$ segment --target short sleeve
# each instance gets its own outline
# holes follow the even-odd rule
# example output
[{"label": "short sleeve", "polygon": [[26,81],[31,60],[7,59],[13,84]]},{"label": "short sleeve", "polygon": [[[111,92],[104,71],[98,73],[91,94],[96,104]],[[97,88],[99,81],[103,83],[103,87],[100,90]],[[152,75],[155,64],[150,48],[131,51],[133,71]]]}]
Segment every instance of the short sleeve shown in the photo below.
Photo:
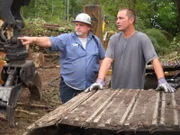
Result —
[{"label": "short sleeve", "polygon": [[66,44],[67,39],[67,35],[65,34],[61,34],[61,35],[54,37],[50,37],[50,41],[52,45],[51,50],[54,51],[63,51]]},{"label": "short sleeve", "polygon": [[153,59],[158,57],[153,45],[150,39],[151,38],[146,37],[143,42],[144,42],[142,46],[144,56],[146,64],[153,60]]},{"label": "short sleeve", "polygon": [[108,45],[105,56],[109,58],[114,59],[114,46],[115,48],[114,36],[111,36],[109,41],[108,44]]}]

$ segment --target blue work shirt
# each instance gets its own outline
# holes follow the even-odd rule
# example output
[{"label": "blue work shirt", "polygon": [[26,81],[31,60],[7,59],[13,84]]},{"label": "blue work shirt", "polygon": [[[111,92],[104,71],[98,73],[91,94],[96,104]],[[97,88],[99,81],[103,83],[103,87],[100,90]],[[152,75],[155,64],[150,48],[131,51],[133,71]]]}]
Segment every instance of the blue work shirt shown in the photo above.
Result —
[{"label": "blue work shirt", "polygon": [[88,87],[93,83],[94,83],[97,77],[100,66],[98,61],[103,59],[105,55],[105,51],[99,39],[94,35],[93,35],[89,32],[87,39],[86,49],[83,48],[81,43],[78,37],[75,32],[71,32],[73,33],[68,33],[62,34],[56,37],[50,37],[50,40],[52,45],[51,49],[54,51],[60,51],[60,64],[61,66],[60,73],[66,83],[73,87],[74,87],[80,90],[84,90]]}]

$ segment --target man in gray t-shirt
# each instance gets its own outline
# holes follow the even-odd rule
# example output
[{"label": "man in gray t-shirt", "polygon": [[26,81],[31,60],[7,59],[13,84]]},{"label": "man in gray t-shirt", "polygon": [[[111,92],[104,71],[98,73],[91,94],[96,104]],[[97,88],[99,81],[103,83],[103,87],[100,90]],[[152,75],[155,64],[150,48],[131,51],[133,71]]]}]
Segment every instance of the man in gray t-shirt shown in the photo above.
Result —
[{"label": "man in gray t-shirt", "polygon": [[106,57],[111,59],[114,60],[113,72],[112,76],[111,83],[113,89],[122,88],[128,88],[139,89],[144,87],[144,81],[145,65],[149,62],[158,57],[153,46],[149,38],[144,33],[136,31],[131,37],[127,38],[125,38],[122,32],[120,32],[114,35],[110,38],[110,40],[106,53]]},{"label": "man in gray t-shirt", "polygon": [[134,26],[136,18],[135,12],[131,9],[125,8],[124,9],[120,9],[117,15],[117,24],[119,32],[113,35],[110,39],[106,53],[105,59],[103,60],[96,82],[89,87],[86,91],[90,91],[94,89],[102,89],[104,86],[104,79],[107,72],[113,61],[114,61],[113,68],[113,70],[111,82],[111,87],[114,89],[122,88],[133,89],[143,89],[144,85],[145,67],[147,63],[151,62],[155,71],[158,81],[158,85],[157,90],[163,89],[166,92],[175,92],[175,89],[168,84],[164,77],[164,73],[160,62],[151,41],[147,35],[141,32],[136,31]]}]

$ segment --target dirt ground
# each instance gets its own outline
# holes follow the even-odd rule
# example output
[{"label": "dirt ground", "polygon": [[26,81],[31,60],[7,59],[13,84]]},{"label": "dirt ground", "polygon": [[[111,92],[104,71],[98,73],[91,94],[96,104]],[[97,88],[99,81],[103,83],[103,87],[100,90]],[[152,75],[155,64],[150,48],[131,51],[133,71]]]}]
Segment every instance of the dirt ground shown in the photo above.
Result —
[{"label": "dirt ground", "polygon": [[[20,97],[16,108],[15,121],[16,127],[9,127],[7,120],[1,117],[2,113],[0,116],[0,135],[20,135],[24,133],[29,125],[41,117],[45,114],[53,110],[58,106],[62,104],[61,103],[59,96],[59,79],[55,80],[59,76],[59,72],[60,68],[59,65],[58,60],[46,59],[44,64],[42,68],[37,68],[37,72],[38,71],[42,81],[42,100],[38,101],[33,100],[30,98],[30,94],[28,89],[26,87],[23,91]],[[48,84],[50,83],[51,85]]]}]

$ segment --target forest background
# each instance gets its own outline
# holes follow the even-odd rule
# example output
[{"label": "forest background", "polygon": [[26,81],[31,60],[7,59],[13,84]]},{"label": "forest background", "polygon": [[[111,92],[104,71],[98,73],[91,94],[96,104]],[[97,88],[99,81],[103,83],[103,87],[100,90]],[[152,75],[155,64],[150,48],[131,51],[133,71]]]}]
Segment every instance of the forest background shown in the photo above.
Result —
[{"label": "forest background", "polygon": [[[29,31],[30,35],[36,36],[40,36],[44,35],[49,36],[57,35],[63,32],[68,32],[73,31],[74,27],[72,21],[78,13],[83,12],[83,6],[92,5],[100,5],[102,9],[102,14],[104,23],[106,24],[104,29],[103,34],[107,31],[117,31],[116,22],[116,16],[119,9],[126,7],[134,9],[137,15],[137,19],[135,27],[136,27],[136,30],[144,32],[150,37],[154,45],[157,52],[161,55],[176,51],[178,55],[180,52],[180,0],[31,0],[30,4],[21,8],[21,13],[23,17],[26,24],[25,31]],[[49,32],[41,26],[46,23],[51,24],[58,24],[63,27],[59,27],[58,32]]]}]

